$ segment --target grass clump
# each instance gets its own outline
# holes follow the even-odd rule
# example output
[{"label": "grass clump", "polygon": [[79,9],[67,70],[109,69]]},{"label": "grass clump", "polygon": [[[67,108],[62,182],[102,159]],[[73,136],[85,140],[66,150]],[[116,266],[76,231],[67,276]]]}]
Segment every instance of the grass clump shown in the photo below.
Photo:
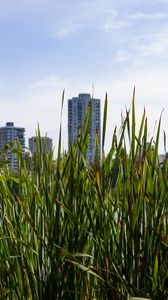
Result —
[{"label": "grass clump", "polygon": [[100,167],[98,159],[90,166],[87,162],[87,145],[89,141],[89,132],[88,127],[91,111],[87,113],[84,126],[75,144],[71,145],[69,153],[61,156],[61,126],[60,130],[58,152],[56,163],[53,167],[53,156],[42,152],[40,148],[40,132],[38,132],[36,163],[36,171],[32,158],[25,162],[19,149],[18,154],[19,168],[17,174],[12,174],[2,163],[0,177],[0,299],[6,299],[114,299],[126,299],[132,296],[148,297],[152,299],[168,299],[168,185],[167,181],[168,167],[166,163],[163,170],[159,164],[158,151],[160,128],[159,122],[154,148],[153,141],[147,142],[148,132],[147,119],[144,111],[139,129],[137,133],[134,100],[133,96],[131,112],[126,111],[126,117],[122,122],[119,137],[114,129],[112,137],[112,146],[106,157],[104,152],[107,112],[107,97],[106,95],[104,114],[102,145],[102,163]]}]

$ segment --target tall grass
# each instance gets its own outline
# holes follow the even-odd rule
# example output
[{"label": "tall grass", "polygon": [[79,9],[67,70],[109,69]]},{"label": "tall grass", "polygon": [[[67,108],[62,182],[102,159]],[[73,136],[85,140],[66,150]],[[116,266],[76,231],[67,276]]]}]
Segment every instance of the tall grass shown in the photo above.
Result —
[{"label": "tall grass", "polygon": [[87,164],[87,147],[89,140],[89,122],[91,114],[90,108],[86,116],[83,130],[81,131],[75,144],[70,146],[69,153],[62,155],[61,150],[61,127],[56,165],[53,167],[53,156],[42,152],[40,144],[40,131],[38,131],[36,164],[36,172],[31,155],[26,163],[18,147],[18,157],[19,169],[17,174],[11,173],[7,168],[5,163],[1,165],[0,183],[0,299],[101,299],[126,299],[132,296],[148,297],[152,299],[168,299],[168,167],[166,163],[163,171],[159,164],[158,155],[158,150],[160,130],[160,120],[158,126],[154,149],[152,140],[148,144],[148,124],[144,111],[139,130],[136,129],[135,105],[133,96],[131,112],[126,111],[126,117],[122,122],[119,136],[115,128],[111,138],[112,142],[110,151],[106,157],[104,151],[108,100],[106,95],[104,111],[102,146],[102,163],[100,167],[97,158],[91,166]]}]

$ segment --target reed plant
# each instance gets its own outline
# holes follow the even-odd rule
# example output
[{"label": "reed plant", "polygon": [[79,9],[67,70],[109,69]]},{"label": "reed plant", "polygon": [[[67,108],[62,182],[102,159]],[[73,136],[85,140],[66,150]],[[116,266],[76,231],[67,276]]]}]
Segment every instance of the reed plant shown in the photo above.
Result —
[{"label": "reed plant", "polygon": [[[31,299],[35,300],[48,299],[128,299],[132,296],[144,297],[153,299],[168,299],[168,166],[165,162],[164,169],[159,165],[158,151],[161,119],[159,122],[156,137],[148,141],[148,127],[146,115],[144,110],[139,129],[136,128],[135,105],[134,92],[131,111],[126,110],[125,116],[122,120],[119,135],[116,128],[111,137],[111,148],[108,154],[104,153],[106,131],[107,109],[108,102],[107,95],[105,99],[102,141],[102,161],[100,165],[98,157],[98,138],[95,136],[95,162],[88,166],[87,157],[87,151],[89,140],[89,130],[91,115],[91,108],[89,107],[83,127],[75,143],[71,143],[69,153],[61,153],[61,124],[60,129],[58,151],[56,162],[53,166],[53,153],[49,155],[46,151],[42,151],[40,141],[40,129],[37,134],[37,152],[35,164],[30,154],[26,162],[20,147],[16,150],[18,157],[18,173],[9,171],[5,161],[1,164],[0,179],[0,299]],[[62,107],[64,98],[63,94]]]}]

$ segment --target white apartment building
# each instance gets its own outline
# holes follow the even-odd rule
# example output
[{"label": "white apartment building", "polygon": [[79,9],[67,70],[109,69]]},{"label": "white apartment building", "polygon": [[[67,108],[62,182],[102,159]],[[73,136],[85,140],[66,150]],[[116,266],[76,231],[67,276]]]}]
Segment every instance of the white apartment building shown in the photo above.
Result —
[{"label": "white apartment building", "polygon": [[83,125],[88,106],[90,102],[92,105],[91,128],[90,129],[90,139],[88,147],[88,160],[89,164],[93,162],[95,158],[95,139],[96,131],[98,134],[99,154],[99,158],[100,160],[101,142],[101,114],[100,103],[100,99],[91,99],[91,98],[90,94],[79,94],[79,96],[68,100],[68,148],[70,145],[70,136],[72,140],[72,143],[74,143],[78,135],[80,129]]},{"label": "white apartment building", "polygon": [[[4,149],[3,148],[8,145],[12,142],[17,141],[19,141],[21,147],[24,152],[25,150],[25,128],[15,127],[13,122],[8,122],[7,121],[6,126],[0,127],[0,151],[2,151],[3,153]],[[2,158],[6,157],[9,161],[8,166],[12,168],[17,168],[18,166],[17,158],[15,153],[13,153],[11,148],[9,146],[9,151],[7,151],[5,155],[2,156]]]}]

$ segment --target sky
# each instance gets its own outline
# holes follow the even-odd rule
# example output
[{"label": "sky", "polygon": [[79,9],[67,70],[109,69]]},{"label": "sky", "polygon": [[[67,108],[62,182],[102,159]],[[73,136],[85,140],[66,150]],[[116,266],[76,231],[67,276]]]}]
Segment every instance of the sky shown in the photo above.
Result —
[{"label": "sky", "polygon": [[[65,88],[65,96],[62,125],[63,148],[67,150],[67,100],[83,92],[93,94],[97,98],[101,98],[103,117],[103,106],[106,91],[108,95],[108,119],[107,124],[106,147],[107,153],[111,143],[112,133],[116,124],[120,128],[121,118],[121,111],[124,115],[126,107],[130,109],[134,85],[136,89],[136,105],[137,125],[141,118],[142,113],[145,107],[149,125],[149,138],[156,134],[156,125],[163,109],[161,136],[163,136],[163,129],[168,136],[168,0],[43,0],[0,0],[0,126],[4,126],[7,121],[13,121],[15,125],[26,128],[26,144],[29,137],[34,136],[39,122],[42,136],[46,134],[53,139],[53,143],[57,149],[60,117],[62,92]],[[164,151],[163,142],[161,137],[160,153]]]}]

